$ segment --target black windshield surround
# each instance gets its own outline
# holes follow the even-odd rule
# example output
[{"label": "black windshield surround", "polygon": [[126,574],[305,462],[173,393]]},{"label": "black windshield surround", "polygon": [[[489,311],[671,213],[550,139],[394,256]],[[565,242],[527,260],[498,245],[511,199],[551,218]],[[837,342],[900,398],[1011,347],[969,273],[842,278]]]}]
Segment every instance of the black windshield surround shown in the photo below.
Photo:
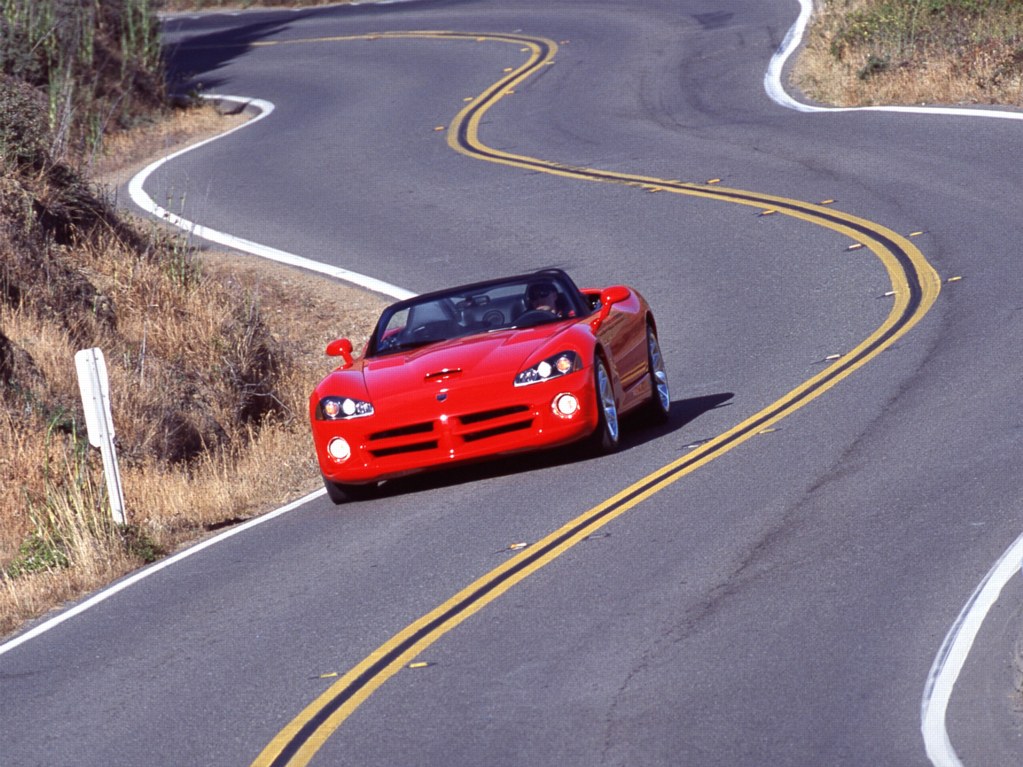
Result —
[{"label": "black windshield surround", "polygon": [[383,311],[367,349],[366,358],[404,352],[432,344],[472,335],[560,322],[587,316],[592,313],[593,307],[566,273],[557,268],[532,273],[470,284],[422,295],[393,304]]}]

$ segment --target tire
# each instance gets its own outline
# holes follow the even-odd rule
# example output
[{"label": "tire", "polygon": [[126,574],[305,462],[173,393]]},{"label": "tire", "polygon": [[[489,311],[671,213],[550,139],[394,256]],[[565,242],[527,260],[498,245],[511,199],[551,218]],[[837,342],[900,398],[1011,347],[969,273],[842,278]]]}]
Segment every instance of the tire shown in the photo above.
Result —
[{"label": "tire", "polygon": [[334,504],[339,505],[348,502],[353,502],[371,499],[376,494],[377,486],[376,482],[364,485],[353,485],[337,483],[330,480],[324,476],[323,481],[328,496]]},{"label": "tire", "polygon": [[591,452],[597,455],[609,454],[617,450],[620,443],[620,424],[617,406],[614,396],[613,382],[603,357],[597,356],[594,368],[594,380],[596,399],[598,410],[598,423],[590,439]]},{"label": "tire", "polygon": [[657,337],[652,326],[647,325],[647,334],[648,368],[652,388],[650,401],[647,407],[647,412],[654,423],[664,423],[668,421],[670,413],[670,391],[662,355]]}]

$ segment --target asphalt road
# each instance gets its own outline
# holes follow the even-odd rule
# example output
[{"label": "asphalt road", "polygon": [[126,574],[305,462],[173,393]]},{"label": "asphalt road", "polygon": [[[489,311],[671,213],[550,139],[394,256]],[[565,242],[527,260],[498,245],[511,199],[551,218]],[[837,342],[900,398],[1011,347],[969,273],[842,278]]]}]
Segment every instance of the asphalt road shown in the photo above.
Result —
[{"label": "asphalt road", "polygon": [[[569,166],[740,190],[829,207],[908,237],[944,283],[934,306],[894,345],[777,423],[639,502],[434,639],[415,659],[426,666],[400,668],[291,765],[927,765],[920,705],[935,656],[976,586],[1020,533],[1021,487],[1019,216],[1021,123],[976,117],[861,112],[801,114],[767,98],[763,72],[800,10],[795,1],[696,0],[443,1],[173,18],[164,25],[168,50],[181,85],[269,100],[277,107],[268,118],[163,166],[146,186],[167,209],[218,230],[416,290],[557,264],[585,285],[624,283],[638,287],[656,311],[676,415],[665,429],[627,428],[623,452],[600,460],[526,460],[401,483],[376,501],[336,507],[321,497],[170,566],[0,656],[0,765],[270,765],[265,748],[321,694],[406,627],[515,556],[509,545],[535,542],[774,403],[870,337],[893,311],[892,280],[882,259],[833,227],[725,199],[672,193],[487,162],[452,150],[445,131],[465,105],[526,62],[529,52],[493,34],[543,38],[558,45],[554,60],[493,103],[479,126],[479,142],[502,152]],[[1023,753],[1015,658],[1021,623],[1018,575],[989,612],[950,698],[948,738],[965,766],[1017,765]],[[483,39],[371,35],[412,29],[478,33]]]}]

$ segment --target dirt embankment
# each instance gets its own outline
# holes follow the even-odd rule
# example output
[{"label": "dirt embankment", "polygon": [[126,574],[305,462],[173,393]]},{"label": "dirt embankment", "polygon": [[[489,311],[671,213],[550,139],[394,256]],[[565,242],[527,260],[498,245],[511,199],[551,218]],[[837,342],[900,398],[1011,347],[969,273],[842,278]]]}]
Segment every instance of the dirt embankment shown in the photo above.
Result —
[{"label": "dirt embankment", "polygon": [[[247,518],[320,486],[304,411],[309,390],[332,366],[322,352],[327,342],[341,334],[364,340],[384,301],[378,297],[292,268],[238,254],[189,250],[181,238],[150,223],[123,217],[106,203],[108,191],[154,158],[233,126],[237,118],[225,118],[209,107],[172,113],[160,121],[120,135],[98,165],[94,184],[76,180],[75,197],[44,175],[14,198],[47,230],[43,238],[21,237],[8,229],[3,242],[3,301],[0,307],[0,443],[10,446],[0,463],[0,633],[231,521]],[[129,524],[120,530],[110,522],[98,452],[87,447],[73,361],[75,350],[95,346],[102,348],[110,369],[114,417]]]}]

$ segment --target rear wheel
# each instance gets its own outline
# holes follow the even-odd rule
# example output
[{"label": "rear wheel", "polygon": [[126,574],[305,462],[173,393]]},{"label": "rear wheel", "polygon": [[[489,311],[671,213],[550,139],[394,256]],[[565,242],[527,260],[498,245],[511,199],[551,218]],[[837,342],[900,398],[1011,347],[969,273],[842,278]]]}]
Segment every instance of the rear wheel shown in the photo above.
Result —
[{"label": "rear wheel", "polygon": [[660,423],[666,422],[669,418],[670,406],[670,392],[665,368],[657,337],[652,326],[647,325],[647,334],[648,367],[652,390],[651,397],[647,410],[653,420]]},{"label": "rear wheel", "polygon": [[598,454],[604,454],[613,452],[619,447],[620,435],[619,420],[612,379],[603,358],[597,356],[595,366],[595,388],[598,411],[598,424],[591,438],[591,449]]},{"label": "rear wheel", "polygon": [[373,483],[362,485],[355,485],[336,483],[324,476],[323,479],[325,488],[328,496],[334,504],[339,504],[371,499],[376,493],[377,489],[377,484]]}]

